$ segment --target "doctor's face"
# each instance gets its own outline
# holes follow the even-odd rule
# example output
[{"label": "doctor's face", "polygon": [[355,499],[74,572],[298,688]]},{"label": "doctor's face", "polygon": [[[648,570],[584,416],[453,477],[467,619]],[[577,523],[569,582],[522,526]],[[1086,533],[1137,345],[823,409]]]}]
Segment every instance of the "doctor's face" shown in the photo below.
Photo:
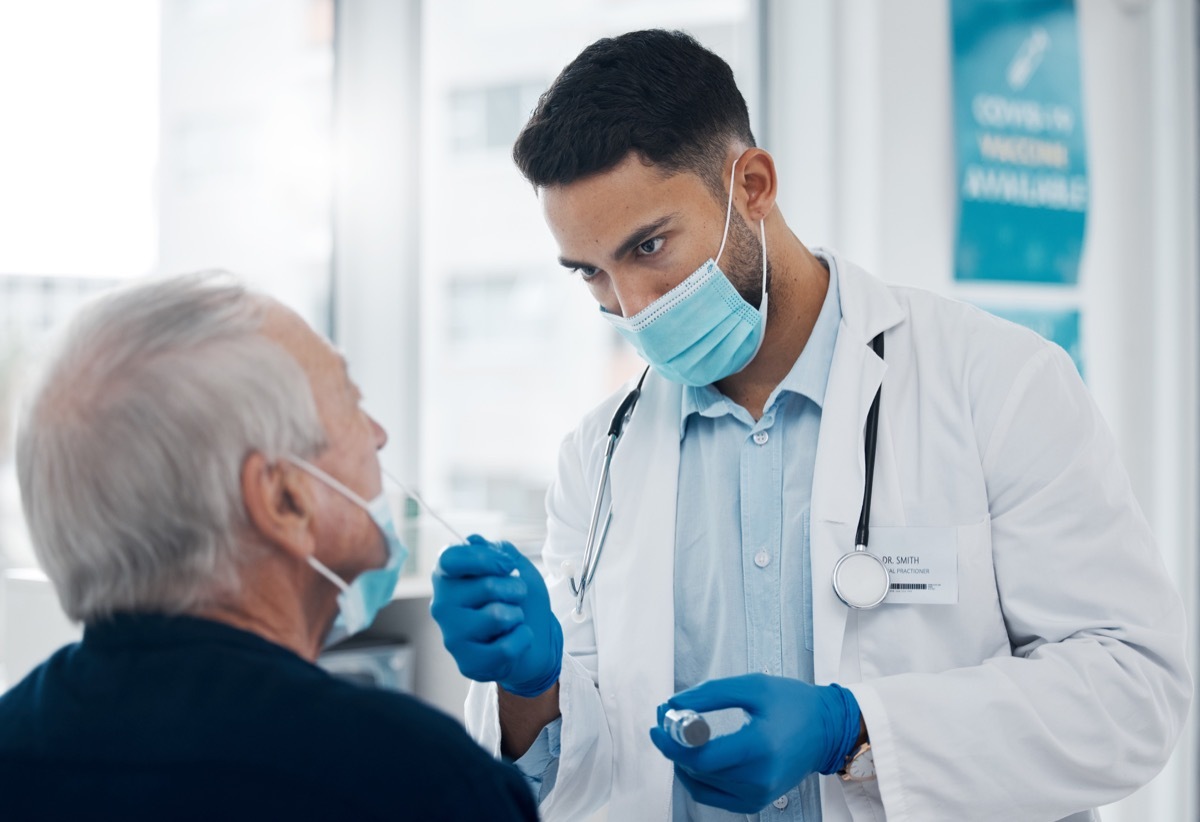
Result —
[{"label": "doctor's face", "polygon": [[[695,172],[685,171],[667,175],[660,169],[643,163],[633,152],[614,168],[566,185],[546,187],[542,193],[543,210],[550,229],[560,248],[559,263],[578,274],[603,309],[620,316],[631,317],[678,285],[706,261],[719,253],[727,208]],[[742,296],[757,308],[761,297],[761,245],[741,215],[736,192],[728,242],[718,264]],[[729,165],[722,171],[728,181]]]}]

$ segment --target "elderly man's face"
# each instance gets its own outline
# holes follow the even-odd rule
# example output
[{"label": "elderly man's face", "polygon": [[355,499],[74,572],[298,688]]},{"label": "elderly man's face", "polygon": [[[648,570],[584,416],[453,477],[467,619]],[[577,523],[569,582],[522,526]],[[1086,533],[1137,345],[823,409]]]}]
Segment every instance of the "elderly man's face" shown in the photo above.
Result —
[{"label": "elderly man's face", "polygon": [[[273,301],[269,305],[263,327],[264,335],[281,345],[294,357],[308,377],[320,419],[327,436],[328,447],[312,462],[366,500],[374,499],[381,491],[381,471],[377,453],[387,442],[386,432],[360,405],[362,396],[349,376],[345,360],[326,340],[317,334],[296,313]],[[366,512],[337,492],[319,485],[322,503],[317,546],[320,559],[336,573],[350,578],[367,569],[382,566],[387,558],[383,537]]]}]

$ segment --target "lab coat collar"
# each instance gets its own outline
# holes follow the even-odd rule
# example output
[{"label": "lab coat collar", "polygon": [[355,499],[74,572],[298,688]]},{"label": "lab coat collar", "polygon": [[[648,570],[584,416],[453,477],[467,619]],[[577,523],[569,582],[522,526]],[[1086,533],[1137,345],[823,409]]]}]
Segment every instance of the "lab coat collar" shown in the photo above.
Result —
[{"label": "lab coat collar", "polygon": [[[876,335],[897,325],[904,319],[904,312],[887,284],[869,274],[856,264],[845,259],[832,250],[821,247],[814,247],[811,252],[837,270],[841,311],[841,332],[850,332],[857,341],[868,345]],[[843,342],[839,333],[839,345]]]}]

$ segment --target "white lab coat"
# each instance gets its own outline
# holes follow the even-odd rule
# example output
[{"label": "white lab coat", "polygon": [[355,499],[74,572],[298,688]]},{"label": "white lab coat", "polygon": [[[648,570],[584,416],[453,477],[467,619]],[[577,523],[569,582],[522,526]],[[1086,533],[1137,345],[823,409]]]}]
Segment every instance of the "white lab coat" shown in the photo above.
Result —
[{"label": "white lab coat", "polygon": [[[922,290],[889,287],[837,257],[842,315],[822,416],[811,504],[811,549],[816,682],[839,682],[853,690],[869,727],[878,782],[846,786],[833,776],[820,779],[824,820],[1055,820],[1125,796],[1151,778],[1165,763],[1185,718],[1192,688],[1185,662],[1183,611],[1119,461],[1114,441],[1065,353],[1030,332]],[[557,481],[548,496],[549,530],[544,553],[553,607],[564,628],[561,756],[556,786],[540,807],[545,820],[581,820],[608,801],[610,820],[670,820],[672,766],[649,742],[656,706],[673,693],[673,576],[681,388],[651,374],[613,462],[611,484],[614,518],[581,624],[568,615],[574,601],[560,564],[580,563],[607,427],[623,390],[594,410],[562,444]],[[882,379],[883,389],[871,525],[951,528],[957,537],[959,594],[957,605],[885,605],[853,613],[836,598],[830,583],[834,563],[852,544],[864,487],[864,418]],[[474,685],[467,701],[467,725],[485,748],[500,752],[495,685]],[[868,346],[879,331],[886,331],[886,364]]]}]

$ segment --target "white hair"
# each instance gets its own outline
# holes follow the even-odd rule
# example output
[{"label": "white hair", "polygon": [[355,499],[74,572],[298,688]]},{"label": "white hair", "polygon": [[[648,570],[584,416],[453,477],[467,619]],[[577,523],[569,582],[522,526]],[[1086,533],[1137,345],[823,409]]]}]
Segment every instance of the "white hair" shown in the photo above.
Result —
[{"label": "white hair", "polygon": [[292,452],[305,458],[321,451],[326,441],[307,376],[292,355],[260,333],[269,301],[222,272],[205,272],[121,288],[89,303],[70,324],[23,408],[17,432],[17,467],[24,510],[36,554],[69,617],[87,623],[121,611],[190,612],[239,592],[240,567],[262,550],[246,537],[249,527],[241,492],[241,469],[248,456],[259,451],[272,460]]}]

